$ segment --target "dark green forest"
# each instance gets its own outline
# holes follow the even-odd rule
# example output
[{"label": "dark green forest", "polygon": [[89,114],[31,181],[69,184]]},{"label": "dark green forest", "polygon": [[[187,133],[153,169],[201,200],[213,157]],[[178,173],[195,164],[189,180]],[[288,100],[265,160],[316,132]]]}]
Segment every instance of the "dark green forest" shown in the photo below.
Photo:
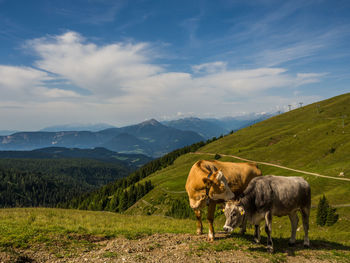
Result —
[{"label": "dark green forest", "polygon": [[65,202],[88,191],[91,191],[115,180],[119,178],[125,177],[130,173],[130,169],[123,165],[96,161],[87,159],[59,159],[54,160],[48,159],[0,159],[0,207],[27,207],[36,206],[55,207],[58,203]]},{"label": "dark green forest", "polygon": [[37,206],[70,208],[92,210],[104,210],[108,211],[121,212],[125,211],[153,188],[151,181],[146,181],[140,184],[140,181],[153,173],[172,164],[178,157],[189,152],[195,151],[206,144],[216,140],[215,136],[214,138],[205,142],[201,142],[181,148],[149,162],[132,173],[130,166],[125,166],[121,164],[104,162],[96,160],[86,159],[67,158],[63,159],[0,159],[0,207],[33,207]]}]

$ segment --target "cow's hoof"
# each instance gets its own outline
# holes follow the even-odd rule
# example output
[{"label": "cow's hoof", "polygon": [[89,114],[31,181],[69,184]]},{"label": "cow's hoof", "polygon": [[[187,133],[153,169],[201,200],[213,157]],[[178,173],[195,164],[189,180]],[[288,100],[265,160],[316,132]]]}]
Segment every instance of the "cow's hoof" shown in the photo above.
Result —
[{"label": "cow's hoof", "polygon": [[208,241],[213,242],[214,240],[214,233],[210,231],[209,230],[208,237]]},{"label": "cow's hoof", "polygon": [[288,242],[288,246],[293,247],[295,246],[295,242]]},{"label": "cow's hoof", "polygon": [[273,253],[274,251],[273,247],[269,245],[268,247],[267,245],[267,250],[269,253]]},{"label": "cow's hoof", "polygon": [[304,248],[310,248],[310,245],[308,244],[304,244]]},{"label": "cow's hoof", "polygon": [[198,230],[196,231],[197,235],[202,235],[202,230]]}]

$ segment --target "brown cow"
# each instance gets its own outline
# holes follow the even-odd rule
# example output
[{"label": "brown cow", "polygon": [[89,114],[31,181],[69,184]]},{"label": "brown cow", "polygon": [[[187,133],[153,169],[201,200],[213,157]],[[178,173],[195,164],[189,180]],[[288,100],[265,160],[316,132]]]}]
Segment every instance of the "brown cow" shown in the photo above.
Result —
[{"label": "brown cow", "polygon": [[[189,197],[190,206],[193,209],[197,219],[197,234],[202,234],[201,209],[208,205],[208,213],[207,217],[209,225],[208,241],[214,241],[214,231],[213,224],[215,208],[217,203],[222,203],[225,201],[230,200],[242,194],[248,184],[253,178],[262,175],[256,164],[250,163],[238,163],[215,161],[200,160],[193,165],[189,173],[185,187]],[[243,224],[241,231],[243,234],[245,231],[245,225]]]}]

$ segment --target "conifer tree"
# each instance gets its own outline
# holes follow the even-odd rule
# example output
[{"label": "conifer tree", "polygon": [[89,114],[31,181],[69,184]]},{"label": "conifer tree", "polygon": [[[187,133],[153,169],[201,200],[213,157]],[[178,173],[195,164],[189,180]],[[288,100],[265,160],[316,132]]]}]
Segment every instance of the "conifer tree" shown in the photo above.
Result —
[{"label": "conifer tree", "polygon": [[323,196],[320,200],[318,205],[317,212],[316,223],[321,226],[326,226],[324,225],[330,226],[336,223],[340,215],[336,214],[336,208],[332,208],[329,204],[324,194]]},{"label": "conifer tree", "polygon": [[119,203],[119,212],[121,212],[125,211],[128,207],[128,194],[126,190],[124,191],[120,194]]},{"label": "conifer tree", "polygon": [[317,225],[324,226],[326,223],[329,206],[328,202],[324,194],[322,198],[320,198],[320,199],[317,210],[317,214],[316,221]]},{"label": "conifer tree", "polygon": [[339,215],[334,212],[336,212],[336,208],[329,207],[326,221],[326,225],[329,226],[333,225],[334,224],[338,221]]}]

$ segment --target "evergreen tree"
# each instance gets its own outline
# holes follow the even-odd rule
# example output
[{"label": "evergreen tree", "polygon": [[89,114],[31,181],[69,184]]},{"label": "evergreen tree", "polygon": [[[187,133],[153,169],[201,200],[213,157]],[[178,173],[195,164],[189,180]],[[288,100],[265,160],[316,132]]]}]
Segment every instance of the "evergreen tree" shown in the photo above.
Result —
[{"label": "evergreen tree", "polygon": [[326,221],[326,225],[329,226],[333,225],[334,224],[338,221],[339,215],[334,212],[336,212],[336,208],[329,207]]},{"label": "evergreen tree", "polygon": [[118,212],[119,206],[118,208],[119,202],[118,197],[115,193],[115,195],[113,195],[108,204],[106,209],[109,211],[114,212]]},{"label": "evergreen tree", "polygon": [[214,157],[215,160],[217,160],[221,158],[221,155],[220,155],[216,153]]},{"label": "evergreen tree", "polygon": [[324,194],[323,196],[320,200],[318,205],[317,212],[316,223],[321,226],[330,226],[336,223],[339,217],[338,213],[337,215],[336,212],[336,208],[332,208],[329,204]]},{"label": "evergreen tree", "polygon": [[145,188],[146,187],[142,184],[139,184],[137,187],[137,200],[141,199],[146,193]]},{"label": "evergreen tree", "polygon": [[128,207],[128,193],[126,190],[124,191],[120,194],[119,203],[119,212],[121,212],[125,211]]},{"label": "evergreen tree", "polygon": [[323,196],[320,200],[318,204],[316,220],[317,225],[324,226],[326,223],[329,206],[328,202],[324,194]]}]

